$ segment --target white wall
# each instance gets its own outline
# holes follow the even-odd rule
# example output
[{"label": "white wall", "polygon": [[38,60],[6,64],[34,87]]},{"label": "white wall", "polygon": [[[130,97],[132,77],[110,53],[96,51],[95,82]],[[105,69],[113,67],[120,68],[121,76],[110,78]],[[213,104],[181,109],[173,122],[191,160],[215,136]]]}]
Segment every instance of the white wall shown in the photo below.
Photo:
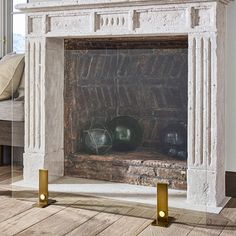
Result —
[{"label": "white wall", "polygon": [[227,130],[226,139],[226,156],[227,154],[226,169],[228,171],[232,171],[236,172],[236,1],[230,3],[228,10],[228,31],[227,36],[228,36],[227,40],[228,45],[227,56],[227,78],[226,99],[226,126]]}]

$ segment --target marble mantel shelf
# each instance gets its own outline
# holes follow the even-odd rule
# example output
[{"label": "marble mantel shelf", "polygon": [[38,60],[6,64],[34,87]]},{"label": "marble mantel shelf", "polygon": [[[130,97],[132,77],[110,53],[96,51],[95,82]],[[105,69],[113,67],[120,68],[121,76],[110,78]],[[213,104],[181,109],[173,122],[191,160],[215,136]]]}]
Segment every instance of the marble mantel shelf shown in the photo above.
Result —
[{"label": "marble mantel shelf", "polygon": [[43,0],[31,0],[29,3],[25,4],[18,4],[15,8],[28,12],[26,11],[35,12],[40,11],[40,12],[44,11],[48,11],[50,9],[51,11],[56,10],[63,10],[68,9],[66,10],[86,9],[97,8],[112,7],[133,6],[146,5],[144,6],[153,5],[157,5],[176,4],[193,3],[216,2],[220,2],[226,4],[233,0],[53,0],[49,1]]}]

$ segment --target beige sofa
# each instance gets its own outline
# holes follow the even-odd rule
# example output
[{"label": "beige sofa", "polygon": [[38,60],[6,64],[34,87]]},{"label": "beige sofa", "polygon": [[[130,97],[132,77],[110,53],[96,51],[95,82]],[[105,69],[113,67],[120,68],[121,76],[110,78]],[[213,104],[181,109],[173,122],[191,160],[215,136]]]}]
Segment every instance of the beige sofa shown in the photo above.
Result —
[{"label": "beige sofa", "polygon": [[[24,142],[24,99],[21,97],[20,101],[16,100],[13,98],[9,98],[5,100],[0,100],[0,165],[4,164],[3,163],[3,160],[4,152],[6,152],[6,148],[8,148],[7,154],[7,158],[10,159],[9,156],[9,146],[10,146],[17,150],[22,149],[21,153],[23,152]],[[4,78],[3,67],[2,67],[0,72],[0,79],[4,80]],[[17,90],[22,88],[24,82],[22,78],[21,77],[22,85],[19,82]],[[21,76],[23,76],[23,73],[21,73]],[[22,91],[19,92],[22,93]]]},{"label": "beige sofa", "polygon": [[23,141],[24,119],[24,102],[22,101],[16,101],[8,100],[6,101],[0,101],[0,145],[14,146],[23,147],[24,143]]}]

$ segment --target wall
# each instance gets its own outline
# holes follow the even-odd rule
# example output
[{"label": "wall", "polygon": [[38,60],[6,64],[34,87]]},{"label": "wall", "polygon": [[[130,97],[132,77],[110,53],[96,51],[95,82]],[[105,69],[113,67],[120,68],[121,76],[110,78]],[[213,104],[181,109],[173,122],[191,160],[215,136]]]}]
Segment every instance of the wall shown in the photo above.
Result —
[{"label": "wall", "polygon": [[236,25],[235,27],[236,21],[236,1],[230,3],[228,10],[228,37],[227,41],[228,41],[227,64],[227,77],[226,104],[227,104],[226,109],[227,114],[226,125],[227,130],[226,141],[226,149],[227,153],[226,168],[227,171],[232,171],[236,172],[236,134]]}]

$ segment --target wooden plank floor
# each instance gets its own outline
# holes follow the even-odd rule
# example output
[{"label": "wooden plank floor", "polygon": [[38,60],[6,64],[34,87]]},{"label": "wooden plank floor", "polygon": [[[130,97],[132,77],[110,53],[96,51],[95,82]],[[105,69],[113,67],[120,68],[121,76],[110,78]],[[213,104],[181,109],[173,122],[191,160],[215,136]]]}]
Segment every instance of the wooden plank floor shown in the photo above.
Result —
[{"label": "wooden plank floor", "polygon": [[211,235],[230,236],[236,236],[236,199],[232,199],[227,206],[220,214],[209,214],[184,210],[174,209],[170,209],[170,216],[174,218],[172,224],[167,228],[154,227],[150,225],[155,216],[155,208],[147,205],[130,203],[95,197],[83,196],[63,193],[52,193],[50,196],[57,200],[56,204],[50,206],[44,209],[33,208],[31,204],[37,201],[37,192],[10,186],[12,178],[20,178],[21,174],[21,170],[14,171],[14,176],[12,176],[10,167],[0,167],[0,236],[19,235],[23,236],[42,235],[50,235],[55,236],[59,235],[82,236],[93,236],[97,235],[104,236],[133,236],[137,235],[142,236],[173,236],[182,236],[186,235],[195,236]]}]

